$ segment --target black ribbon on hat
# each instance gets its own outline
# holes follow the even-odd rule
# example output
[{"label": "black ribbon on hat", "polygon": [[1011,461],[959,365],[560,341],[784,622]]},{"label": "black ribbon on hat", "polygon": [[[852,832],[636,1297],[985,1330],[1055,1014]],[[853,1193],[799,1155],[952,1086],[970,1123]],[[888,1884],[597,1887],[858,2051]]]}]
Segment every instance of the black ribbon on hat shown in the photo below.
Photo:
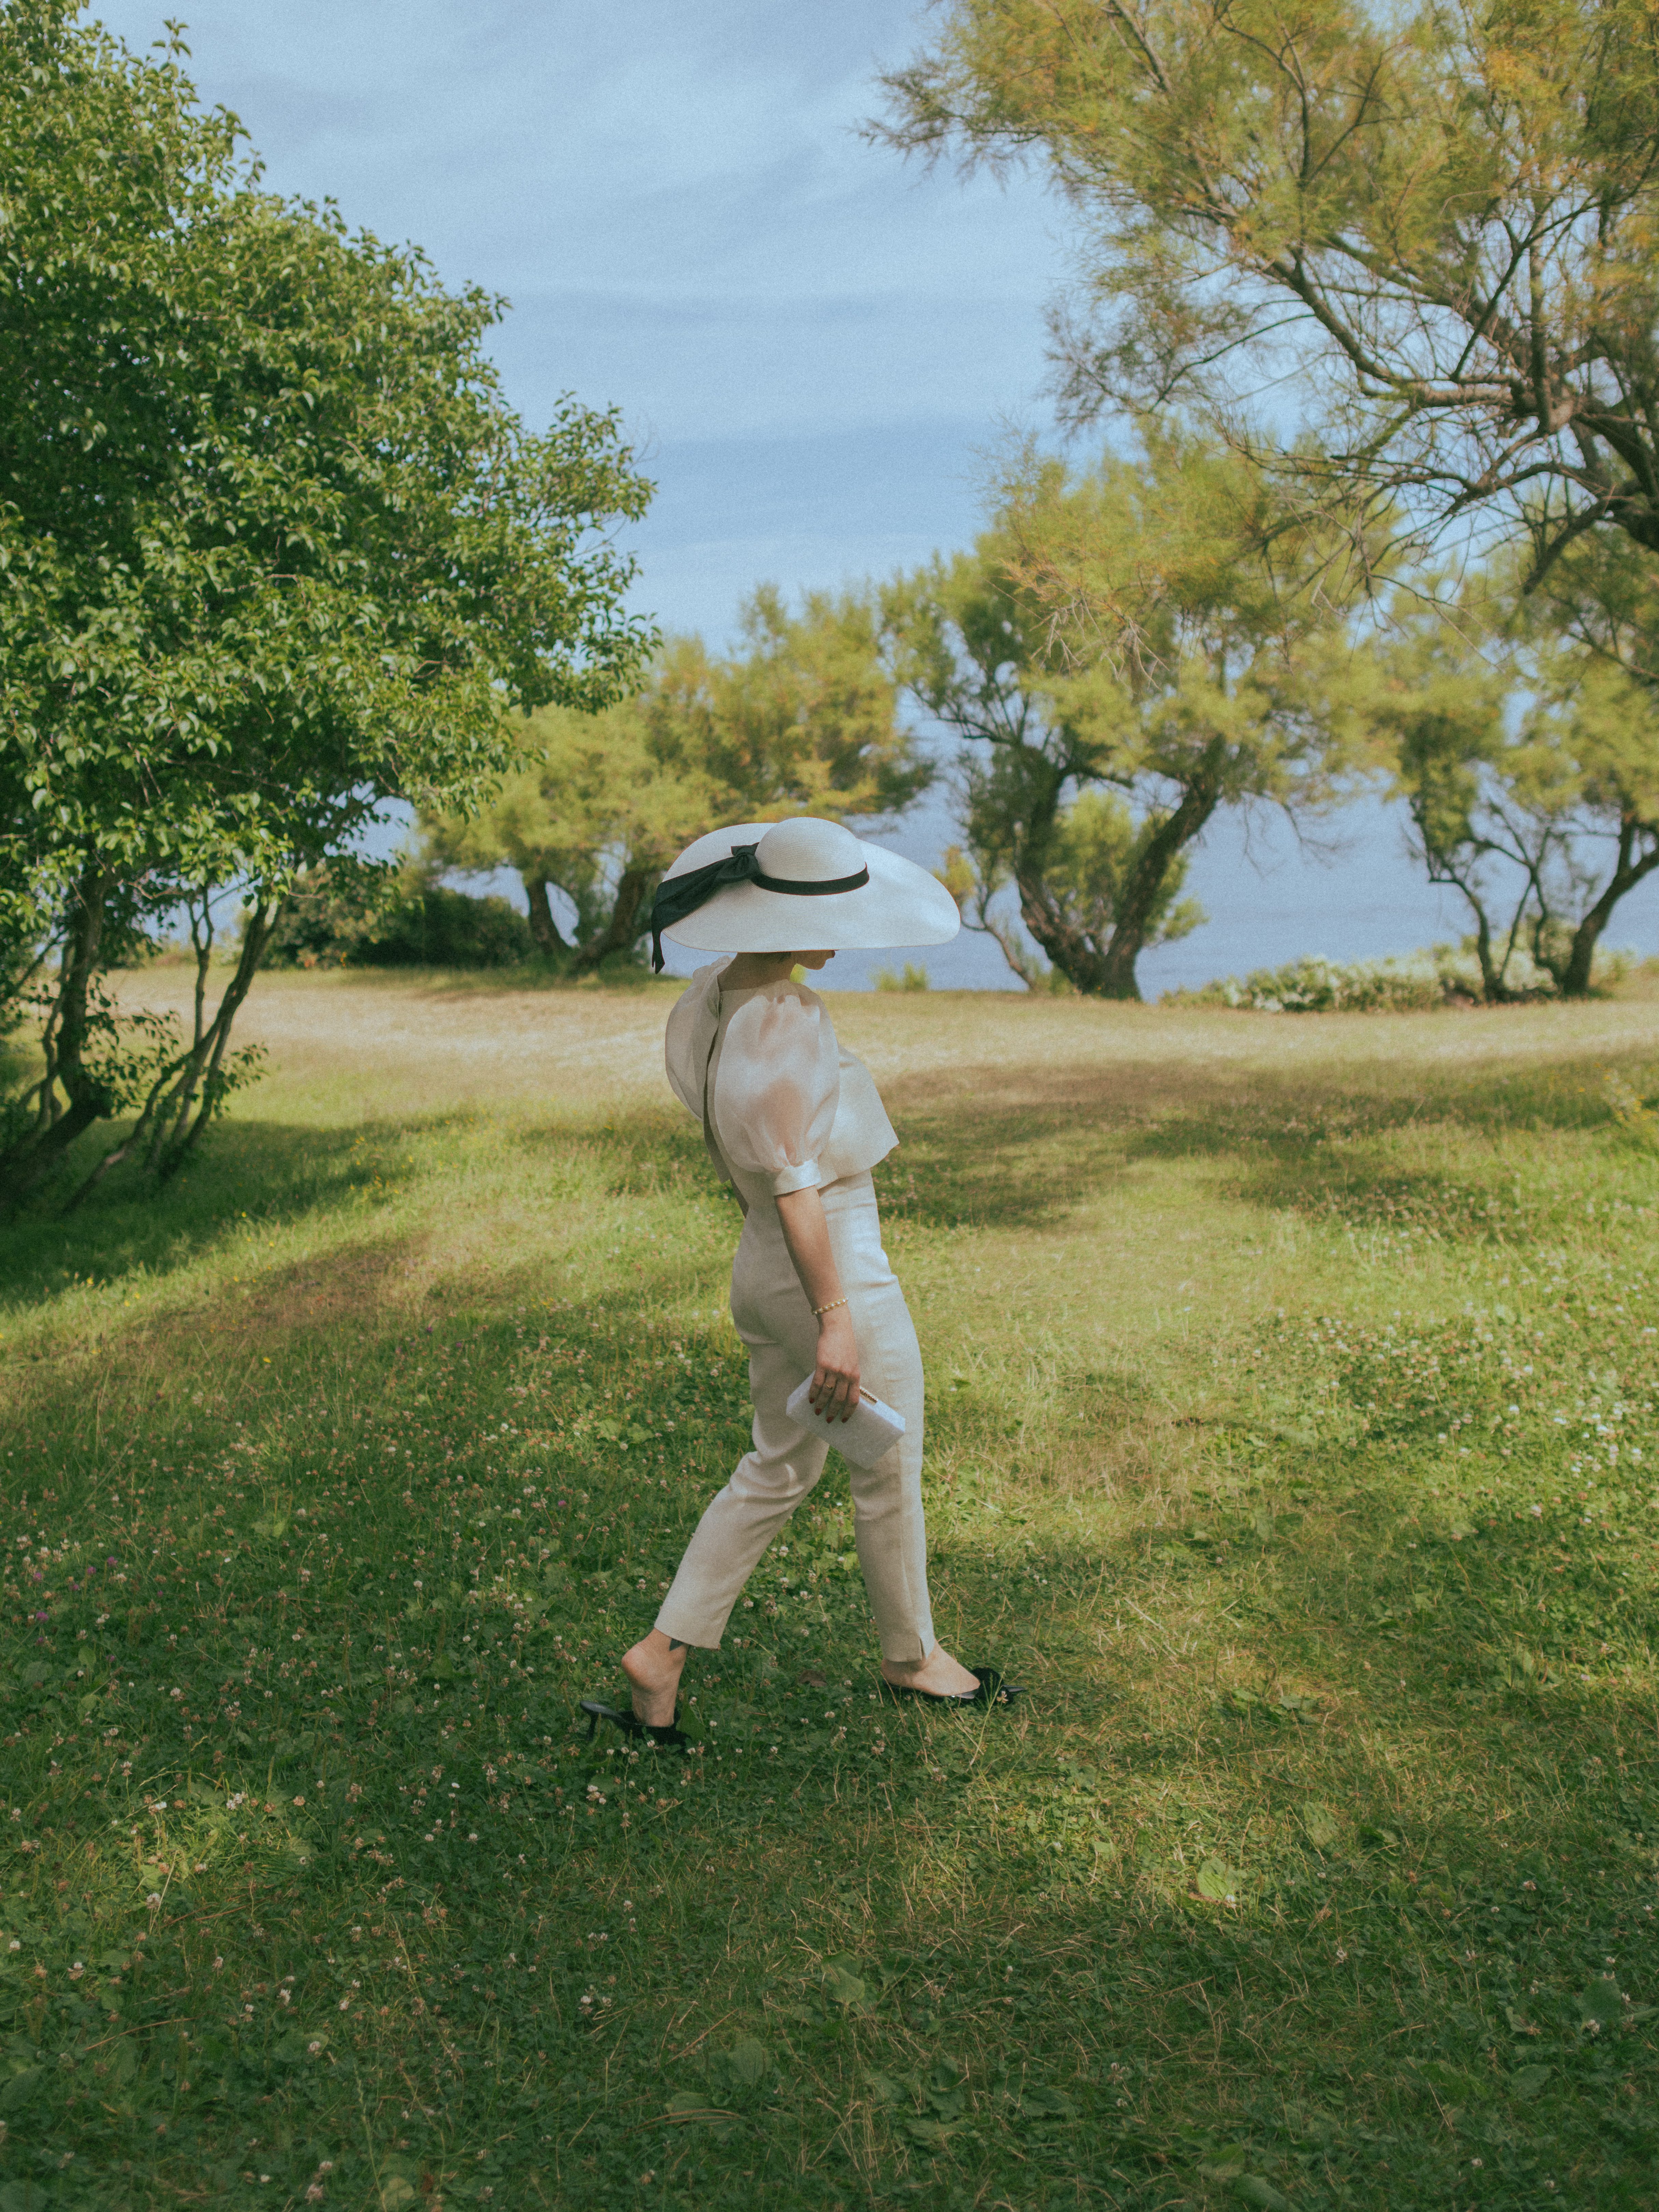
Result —
[{"label": "black ribbon on hat", "polygon": [[734,846],[728,858],[661,881],[653,902],[649,925],[653,943],[653,973],[660,973],[665,964],[661,939],[663,931],[699,908],[719,891],[731,885],[750,884],[763,890],[794,896],[825,896],[860,888],[870,881],[868,867],[861,866],[855,873],[828,880],[796,880],[772,877],[759,868],[757,844]]}]

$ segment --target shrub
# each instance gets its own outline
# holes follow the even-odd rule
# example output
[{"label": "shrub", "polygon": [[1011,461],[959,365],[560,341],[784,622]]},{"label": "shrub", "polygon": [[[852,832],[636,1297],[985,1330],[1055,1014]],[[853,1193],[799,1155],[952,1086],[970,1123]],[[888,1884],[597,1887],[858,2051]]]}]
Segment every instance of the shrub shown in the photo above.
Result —
[{"label": "shrub", "polygon": [[873,980],[876,991],[882,993],[903,992],[926,992],[931,988],[928,972],[925,967],[907,962],[901,974],[884,968],[876,970]]},{"label": "shrub", "polygon": [[[1309,955],[1279,968],[1217,980],[1198,988],[1166,994],[1164,1003],[1224,1006],[1269,1012],[1420,1011],[1451,1005],[1480,1003],[1482,994],[1480,970],[1471,944],[1437,945],[1405,957],[1342,963]],[[1507,971],[1516,997],[1534,999],[1556,995],[1553,977],[1518,950]],[[1629,955],[1610,952],[1597,963],[1596,982],[1603,989],[1620,980],[1629,968]]]},{"label": "shrub", "polygon": [[503,898],[494,895],[477,897],[436,885],[400,903],[380,922],[374,934],[359,945],[353,957],[355,964],[386,967],[422,966],[482,969],[508,966],[531,961],[538,953],[527,919]]},{"label": "shrub", "polygon": [[323,966],[497,968],[530,962],[538,956],[528,921],[505,899],[494,896],[477,897],[414,877],[389,905],[366,910],[363,902],[331,885],[322,870],[312,882],[296,889],[278,922],[267,957],[270,964],[307,968]]}]

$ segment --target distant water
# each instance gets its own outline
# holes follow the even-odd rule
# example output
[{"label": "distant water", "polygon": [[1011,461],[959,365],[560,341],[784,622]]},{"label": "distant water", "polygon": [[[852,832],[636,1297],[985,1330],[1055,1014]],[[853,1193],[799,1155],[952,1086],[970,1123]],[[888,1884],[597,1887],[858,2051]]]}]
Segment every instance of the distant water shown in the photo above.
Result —
[{"label": "distant water", "polygon": [[[1343,960],[1407,954],[1424,945],[1461,939],[1471,927],[1461,898],[1429,884],[1406,851],[1401,808],[1366,800],[1315,825],[1302,842],[1280,816],[1229,817],[1213,825],[1191,860],[1186,890],[1206,910],[1210,919],[1185,939],[1144,955],[1138,970],[1146,998],[1313,954]],[[1022,989],[992,940],[965,931],[951,945],[908,951],[840,954],[821,976],[824,989],[870,989],[879,969],[899,970],[908,961],[926,969],[933,988]],[[1659,875],[1655,875],[1622,902],[1604,941],[1644,955],[1659,953]],[[931,799],[918,805],[897,831],[880,842],[932,868],[956,835],[946,805]],[[494,890],[525,905],[517,875],[504,869],[493,877],[465,878],[469,889]],[[689,976],[698,959],[679,948],[667,947],[669,973]]]}]

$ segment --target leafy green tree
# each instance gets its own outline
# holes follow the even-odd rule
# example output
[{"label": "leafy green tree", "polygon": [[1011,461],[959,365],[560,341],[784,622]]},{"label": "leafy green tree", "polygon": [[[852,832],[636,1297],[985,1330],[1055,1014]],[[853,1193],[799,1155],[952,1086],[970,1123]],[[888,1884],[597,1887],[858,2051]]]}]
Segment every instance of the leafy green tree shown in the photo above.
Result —
[{"label": "leafy green tree", "polygon": [[[866,594],[808,594],[799,613],[791,613],[775,591],[763,588],[744,611],[739,650],[716,657],[696,637],[670,641],[636,694],[596,718],[550,707],[519,727],[520,763],[485,806],[471,815],[440,814],[428,819],[428,850],[446,866],[480,871],[507,864],[521,874],[537,941],[550,956],[580,973],[637,946],[661,871],[690,840],[722,823],[803,812],[860,817],[899,812],[926,787],[934,770],[899,719],[899,693],[874,605]],[[553,916],[550,891],[562,892],[575,915],[568,942]]]},{"label": "leafy green tree", "polygon": [[1438,520],[1496,500],[1528,501],[1542,562],[1598,520],[1659,550],[1659,80],[1648,0],[1500,0],[1480,9],[1344,0],[945,0],[933,39],[910,65],[887,76],[888,118],[872,134],[906,150],[996,168],[1028,160],[1045,172],[1077,218],[1081,285],[1054,324],[1066,406],[1082,420],[1105,405],[1159,412],[1176,402],[1269,443],[1294,387],[1318,416],[1323,465]]},{"label": "leafy green tree", "polygon": [[[1079,944],[1097,956],[1109,945],[1127,910],[1128,888],[1144,869],[1148,841],[1157,833],[1155,819],[1137,823],[1124,799],[1109,791],[1086,787],[1055,817],[1044,867],[1034,869],[1024,848],[1033,793],[1029,760],[1023,755],[994,756],[989,764],[965,763],[962,775],[965,844],[947,848],[939,876],[957,899],[966,927],[993,938],[1012,971],[1033,991],[1064,983],[1061,969],[1045,966],[1024,933],[999,902],[1000,894],[1018,884],[1017,870],[1024,864],[1028,888],[1024,900],[1040,908],[1044,940]],[[1196,901],[1182,898],[1188,860],[1182,852],[1164,870],[1146,916],[1142,950],[1180,939],[1207,918]]]},{"label": "leafy green tree", "polygon": [[[53,1171],[84,1129],[125,1111],[139,1125],[112,1158],[138,1149],[162,1172],[178,1164],[223,1095],[228,1034],[294,873],[331,856],[343,871],[361,831],[388,798],[459,803],[483,792],[510,757],[502,704],[599,708],[629,687],[648,637],[621,611],[631,568],[594,530],[641,513],[649,495],[611,417],[567,401],[545,434],[530,434],[504,402],[483,343],[503,303],[474,289],[447,293],[420,255],[349,233],[333,211],[282,202],[260,190],[232,117],[198,106],[176,43],[159,58],[135,58],[64,0],[10,0],[0,24],[0,939],[55,951],[41,1015],[45,1069],[0,1130],[0,1193],[15,1200]],[[216,1010],[189,1039],[151,1031],[144,1051],[121,1043],[101,976],[135,936],[190,899],[204,913],[234,884],[246,908],[239,957]]]},{"label": "leafy green tree", "polygon": [[[657,878],[682,846],[722,817],[710,781],[682,773],[653,756],[641,701],[636,697],[593,717],[552,707],[536,713],[514,732],[518,763],[484,806],[470,815],[433,815],[424,820],[428,856],[445,867],[484,872],[507,865],[519,872],[526,893],[531,931],[539,951],[574,974],[593,970],[612,955],[629,953],[641,937]],[[555,918],[550,895],[556,890],[574,911],[568,939]]]},{"label": "leafy green tree", "polygon": [[[1159,437],[1134,461],[1108,456],[1082,477],[1027,453],[1007,470],[975,554],[935,565],[889,591],[886,613],[904,677],[927,711],[985,757],[965,767],[972,911],[986,927],[1000,882],[1012,882],[1024,927],[1048,960],[1079,992],[1137,999],[1136,963],[1145,948],[1196,925],[1197,910],[1178,900],[1188,854],[1220,807],[1267,801],[1303,813],[1338,799],[1355,756],[1343,684],[1347,647],[1339,606],[1348,580],[1336,534],[1296,520],[1269,482],[1235,455],[1212,445]],[[1091,801],[1078,812],[1085,795],[1115,793],[1117,809]]]},{"label": "leafy green tree", "polygon": [[1564,997],[1583,997],[1592,987],[1597,952],[1618,903],[1659,866],[1659,691],[1571,627],[1617,641],[1614,586],[1638,565],[1614,539],[1611,563],[1571,556],[1553,574],[1550,594],[1525,596],[1513,561],[1445,600],[1429,597],[1400,609],[1376,653],[1382,680],[1368,707],[1409,811],[1415,848],[1431,881],[1456,890],[1469,910],[1486,1000],[1497,1004],[1529,994],[1513,981],[1517,967],[1544,971]]}]

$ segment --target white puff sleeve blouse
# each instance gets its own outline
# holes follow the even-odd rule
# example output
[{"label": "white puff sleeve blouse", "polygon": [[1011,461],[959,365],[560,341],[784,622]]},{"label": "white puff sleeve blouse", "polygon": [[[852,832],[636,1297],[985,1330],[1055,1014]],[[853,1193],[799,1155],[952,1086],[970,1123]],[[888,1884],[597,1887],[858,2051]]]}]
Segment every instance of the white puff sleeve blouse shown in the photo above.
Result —
[{"label": "white puff sleeve blouse", "polygon": [[788,981],[724,994],[718,987],[722,963],[700,970],[670,1015],[664,1055],[671,1085],[689,1111],[706,1122],[717,1165],[757,1196],[818,1187],[875,1165],[897,1143],[866,1067],[838,1045],[827,1006],[807,988]]},{"label": "white puff sleeve blouse", "polygon": [[768,1178],[774,1197],[828,1182],[819,1160],[834,1129],[840,1086],[838,1053],[832,1025],[823,1006],[786,985],[739,994],[723,1022],[710,1099],[710,1119],[720,1149],[733,1170]]}]

